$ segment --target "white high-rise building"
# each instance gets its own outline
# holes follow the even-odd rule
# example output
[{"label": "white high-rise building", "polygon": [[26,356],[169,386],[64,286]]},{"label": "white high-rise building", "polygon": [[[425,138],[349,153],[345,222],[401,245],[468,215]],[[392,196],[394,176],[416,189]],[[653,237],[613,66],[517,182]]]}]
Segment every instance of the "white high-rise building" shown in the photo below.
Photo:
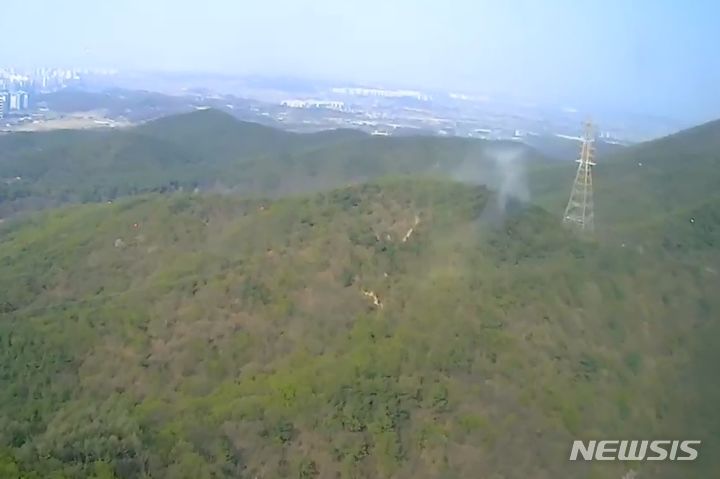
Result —
[{"label": "white high-rise building", "polygon": [[29,96],[27,92],[21,91],[22,92],[18,92],[19,98],[19,109],[21,110],[25,110],[29,109]]},{"label": "white high-rise building", "polygon": [[9,108],[7,108],[11,111],[15,111],[20,109],[20,96],[18,93],[14,92],[9,94]]}]

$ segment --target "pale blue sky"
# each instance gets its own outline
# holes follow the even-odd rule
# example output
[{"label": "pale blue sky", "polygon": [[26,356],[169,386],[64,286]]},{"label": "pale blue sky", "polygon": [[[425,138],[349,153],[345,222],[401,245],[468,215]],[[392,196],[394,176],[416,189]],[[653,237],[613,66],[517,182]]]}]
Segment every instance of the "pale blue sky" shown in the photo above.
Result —
[{"label": "pale blue sky", "polygon": [[125,69],[161,69],[292,75],[304,77],[506,94],[536,101],[643,112],[696,121],[720,117],[720,2],[709,0],[549,0],[521,1],[443,0],[261,0],[36,0],[5,2],[0,18],[3,46],[0,50],[0,64],[25,66],[48,65],[110,66]]}]

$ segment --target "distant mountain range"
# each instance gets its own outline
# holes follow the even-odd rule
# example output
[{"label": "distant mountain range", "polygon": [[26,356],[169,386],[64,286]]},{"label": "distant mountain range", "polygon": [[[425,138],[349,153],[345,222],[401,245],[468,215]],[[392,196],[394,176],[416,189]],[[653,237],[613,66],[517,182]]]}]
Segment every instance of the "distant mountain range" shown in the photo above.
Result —
[{"label": "distant mountain range", "polygon": [[[511,149],[526,168],[532,197],[541,204],[557,209],[566,198],[574,169],[565,163],[553,165],[552,158],[574,158],[579,144],[571,141],[536,140],[531,143],[537,150],[518,143],[421,136],[375,137],[351,130],[333,130],[312,134],[296,134],[239,120],[217,110],[207,109],[162,118],[130,129],[90,131],[59,131],[0,135],[0,178],[7,180],[0,184],[0,215],[7,215],[15,210],[71,201],[108,200],[130,193],[188,188],[233,190],[246,195],[271,195],[297,193],[362,181],[390,174],[426,174],[459,177],[471,169],[482,174],[464,178],[497,188],[503,179],[496,160],[498,150]],[[698,187],[709,196],[714,195],[714,176],[705,172],[715,166],[718,122],[712,123],[627,149],[599,143],[597,175],[598,196],[608,189],[607,200],[612,202],[632,192],[624,186],[635,184],[645,193],[632,201],[623,199],[622,206],[611,210],[637,213],[636,208],[652,211],[656,202],[666,208],[687,202],[686,197],[696,195]],[[702,163],[699,175],[687,170],[685,163],[689,156]],[[7,181],[20,176],[21,181]]]},{"label": "distant mountain range", "polygon": [[501,148],[513,150],[528,163],[543,161],[542,156],[522,144],[465,139],[412,136],[402,137],[377,137],[353,130],[334,130],[310,134],[297,134],[237,120],[228,114],[209,109],[164,118],[127,129],[92,131],[59,131],[0,135],[0,178],[20,177],[22,181],[0,184],[0,214],[47,204],[51,205],[71,201],[108,201],[124,195],[142,192],[200,188],[236,191],[241,194],[275,196],[355,183],[389,174],[451,174],[462,165],[469,163],[480,165],[486,178],[499,182],[494,150]]},{"label": "distant mountain range", "polygon": [[[572,147],[572,141],[562,137],[576,135],[584,118],[582,113],[545,106],[529,105],[525,106],[460,95],[439,94],[423,100],[428,94],[410,90],[387,90],[371,88],[330,87],[326,85],[319,92],[312,88],[304,93],[292,90],[275,90],[269,98],[218,93],[204,88],[182,88],[169,95],[151,91],[116,88],[104,89],[66,89],[33,97],[33,104],[46,108],[52,113],[73,114],[80,112],[101,112],[115,120],[138,122],[207,107],[223,110],[242,120],[251,121],[294,131],[314,131],[344,127],[400,134],[405,130],[421,134],[436,134],[472,137],[509,138],[518,133],[518,140],[540,148],[546,155],[564,158],[562,145]],[[597,145],[611,145],[621,138],[621,143],[640,138],[650,138],[680,128],[676,123],[650,118],[645,125],[640,117],[629,123],[620,121],[614,116],[601,115],[598,120],[603,129]]]}]

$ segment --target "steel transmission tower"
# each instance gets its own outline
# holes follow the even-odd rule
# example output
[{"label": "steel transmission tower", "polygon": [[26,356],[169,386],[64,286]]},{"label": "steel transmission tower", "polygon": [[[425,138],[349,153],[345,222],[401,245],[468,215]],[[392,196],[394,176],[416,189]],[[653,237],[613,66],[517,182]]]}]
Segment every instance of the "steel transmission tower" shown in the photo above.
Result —
[{"label": "steel transmission tower", "polygon": [[594,209],[592,181],[592,167],[595,166],[594,157],[595,152],[594,143],[594,135],[591,122],[586,122],[583,136],[580,157],[577,161],[578,167],[568,203],[564,215],[563,222],[576,228],[582,232],[592,234],[594,230]]}]

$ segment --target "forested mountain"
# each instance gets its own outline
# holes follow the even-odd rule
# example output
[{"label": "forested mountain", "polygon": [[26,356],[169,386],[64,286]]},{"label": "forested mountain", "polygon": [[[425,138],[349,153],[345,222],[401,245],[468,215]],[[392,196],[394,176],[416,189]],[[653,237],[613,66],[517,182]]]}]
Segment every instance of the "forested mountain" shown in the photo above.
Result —
[{"label": "forested mountain", "polygon": [[0,136],[0,215],[7,216],[17,211],[81,201],[104,201],[142,192],[190,189],[233,191],[240,194],[272,196],[312,191],[355,183],[385,175],[406,173],[447,174],[468,163],[480,168],[489,180],[494,174],[496,148],[511,149],[529,163],[542,160],[539,154],[519,144],[452,138],[417,137],[381,138],[350,130],[337,130],[311,134],[297,134],[237,120],[217,110],[201,110],[196,112],[163,118],[131,129],[95,131],[63,131],[20,133]]},{"label": "forested mountain", "polygon": [[[698,210],[702,210],[705,205],[713,204],[717,207],[720,196],[720,121],[715,121],[660,139],[631,147],[615,156],[608,158],[604,165],[596,168],[598,193],[607,205],[601,218],[610,223],[631,223],[641,233],[645,227],[665,222],[665,215],[672,214],[683,223],[689,223]],[[701,228],[708,225],[699,221],[694,227]]]},{"label": "forested mountain", "polygon": [[[642,478],[708,478],[719,469],[720,428],[717,338],[720,334],[720,215],[713,185],[720,184],[714,123],[597,160],[597,239],[581,239],[559,225],[573,166],[548,164],[519,146],[440,138],[375,138],[349,131],[296,135],[237,122],[213,111],[202,111],[116,132],[62,132],[1,137],[3,175],[20,177],[34,198],[104,200],[21,215],[0,224],[0,477],[47,478],[393,477],[620,478],[631,468]],[[572,439],[669,438],[704,440],[695,463],[571,463],[566,460]],[[528,198],[549,208],[511,198],[526,179]],[[204,185],[199,194],[166,185]],[[206,192],[217,181],[234,194]],[[86,199],[76,195],[90,185],[102,185]],[[470,183],[491,183],[501,191]]]},{"label": "forested mountain", "polygon": [[[720,121],[714,121],[656,140],[628,147],[608,155],[599,155],[594,170],[595,201],[597,208],[597,221],[601,229],[600,234],[614,240],[646,238],[663,234],[674,235],[674,229],[682,237],[702,235],[702,231],[718,227],[717,215],[713,218],[720,201]],[[540,169],[530,172],[530,187],[534,199],[549,210],[561,212],[566,202],[575,168],[562,165],[545,165]],[[718,247],[718,243],[707,243],[706,247]],[[716,234],[709,232],[708,238]]]}]

